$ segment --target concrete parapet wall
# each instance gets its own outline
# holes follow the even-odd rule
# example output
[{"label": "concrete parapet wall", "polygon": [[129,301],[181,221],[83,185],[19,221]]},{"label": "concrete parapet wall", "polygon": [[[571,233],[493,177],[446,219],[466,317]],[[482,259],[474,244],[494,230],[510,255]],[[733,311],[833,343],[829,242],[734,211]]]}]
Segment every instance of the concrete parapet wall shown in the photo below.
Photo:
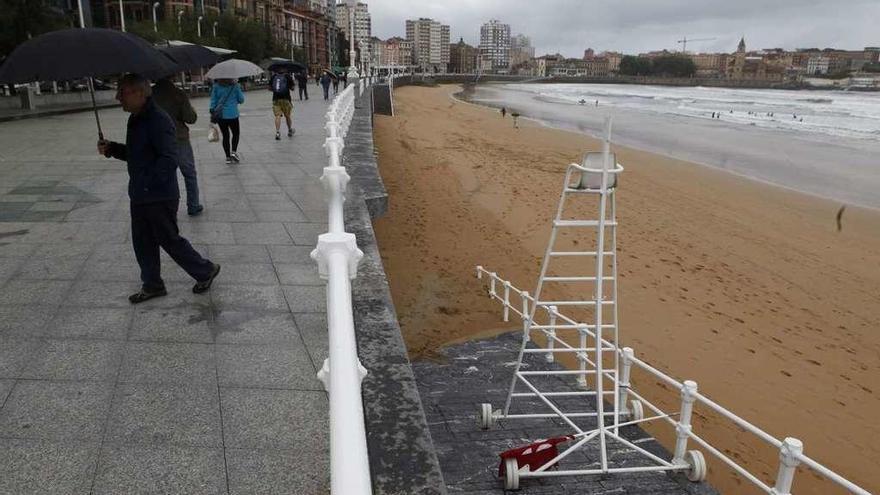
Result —
[{"label": "concrete parapet wall", "polygon": [[352,290],[353,306],[359,358],[369,373],[363,383],[363,400],[374,495],[397,495],[412,494],[441,495],[447,492],[409,358],[401,333],[371,221],[387,210],[387,194],[378,171],[372,136],[372,109],[370,93],[365,91],[364,97],[359,99],[344,150],[344,164],[352,179],[345,209],[346,232],[355,233],[359,247],[364,253]]}]

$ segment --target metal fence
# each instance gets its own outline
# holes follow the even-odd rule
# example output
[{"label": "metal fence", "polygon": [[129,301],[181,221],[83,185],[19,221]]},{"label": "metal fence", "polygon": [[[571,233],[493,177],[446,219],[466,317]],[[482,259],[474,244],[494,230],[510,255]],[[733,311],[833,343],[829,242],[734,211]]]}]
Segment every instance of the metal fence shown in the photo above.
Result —
[{"label": "metal fence", "polygon": [[326,115],[327,136],[324,146],[329,164],[324,168],[321,180],[325,188],[328,204],[328,232],[319,236],[317,245],[311,256],[317,262],[321,278],[326,281],[327,316],[329,340],[329,355],[318,375],[329,395],[331,493],[335,495],[368,495],[372,493],[361,390],[362,380],[367,374],[358,357],[352,304],[351,281],[357,276],[357,266],[364,253],[357,247],[355,235],[345,231],[343,210],[346,190],[350,177],[342,163],[344,142],[354,115],[356,92],[362,93],[367,82],[350,85],[333,99]]},{"label": "metal fence", "polygon": [[[867,491],[803,453],[802,441],[789,437],[781,441],[698,392],[697,382],[688,380],[681,382],[669,376],[636,357],[631,347],[617,348],[603,339],[603,345],[614,347],[621,360],[621,403],[626,404],[629,398],[637,399],[660,418],[672,425],[676,434],[675,456],[686,451],[688,441],[693,441],[762,491],[772,495],[789,495],[798,466],[804,466],[851,493],[859,495],[872,495]],[[695,432],[689,419],[695,403],[702,405],[779,450],[779,465],[776,479],[772,486],[747,470]],[[522,318],[524,332],[529,329],[530,308],[536,301],[527,291],[521,290],[481,266],[476,266],[477,279],[489,278],[489,296],[503,303],[503,320],[508,322],[511,311]],[[633,365],[680,392],[681,410],[667,413],[663,411],[629,386],[631,370]],[[581,327],[586,326],[566,316],[557,309],[542,305],[535,314],[547,314],[573,325]],[[571,347],[567,342],[555,338],[556,344]],[[535,325],[531,328],[540,328],[542,325]]]}]

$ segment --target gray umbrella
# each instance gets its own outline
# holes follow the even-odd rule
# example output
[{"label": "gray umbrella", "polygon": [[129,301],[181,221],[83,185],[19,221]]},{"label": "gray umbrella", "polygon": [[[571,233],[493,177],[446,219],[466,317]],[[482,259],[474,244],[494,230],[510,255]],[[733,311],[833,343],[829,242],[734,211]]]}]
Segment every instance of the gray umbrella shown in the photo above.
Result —
[{"label": "gray umbrella", "polygon": [[227,79],[236,79],[255,76],[263,74],[264,70],[255,64],[248,61],[237,59],[230,59],[213,66],[204,76],[212,80]]}]

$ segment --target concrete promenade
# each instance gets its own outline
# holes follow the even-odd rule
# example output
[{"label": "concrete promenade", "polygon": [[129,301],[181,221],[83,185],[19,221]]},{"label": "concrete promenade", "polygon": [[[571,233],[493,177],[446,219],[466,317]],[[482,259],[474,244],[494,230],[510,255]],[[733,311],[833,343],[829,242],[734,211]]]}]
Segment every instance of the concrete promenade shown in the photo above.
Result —
[{"label": "concrete promenade", "polygon": [[[242,108],[241,165],[225,165],[220,144],[206,142],[207,100],[195,100],[201,117],[192,134],[205,213],[193,219],[179,213],[181,232],[212,260],[223,267],[210,293],[192,295],[192,280],[163,253],[163,273],[170,295],[135,306],[126,299],[140,284],[130,242],[125,164],[95,154],[96,130],[91,112],[0,123],[0,483],[0,494],[179,493],[195,494],[326,493],[328,486],[327,395],[314,375],[326,355],[325,292],[309,253],[327,222],[323,191],[318,179],[327,160],[322,149],[326,104],[311,85],[313,99],[295,106],[296,137],[275,142],[268,91],[249,92]],[[106,138],[124,141],[126,115],[119,108],[101,111]]]}]

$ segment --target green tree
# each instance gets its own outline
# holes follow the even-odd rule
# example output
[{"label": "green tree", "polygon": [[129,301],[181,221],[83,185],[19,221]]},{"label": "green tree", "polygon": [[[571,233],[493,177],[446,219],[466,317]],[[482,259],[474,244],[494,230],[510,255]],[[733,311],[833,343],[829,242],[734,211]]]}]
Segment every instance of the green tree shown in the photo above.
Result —
[{"label": "green tree", "polygon": [[653,61],[653,75],[669,77],[692,77],[696,72],[696,66],[692,59],[686,55],[680,54],[672,54],[656,57]]},{"label": "green tree", "polygon": [[0,0],[0,60],[8,55],[20,44],[30,38],[44,33],[69,26],[69,21],[59,10],[51,8],[49,2],[45,0]]},{"label": "green tree", "polygon": [[623,75],[636,76],[647,76],[653,74],[653,65],[651,60],[644,57],[628,56],[624,56],[621,60],[619,69],[619,73]]}]

